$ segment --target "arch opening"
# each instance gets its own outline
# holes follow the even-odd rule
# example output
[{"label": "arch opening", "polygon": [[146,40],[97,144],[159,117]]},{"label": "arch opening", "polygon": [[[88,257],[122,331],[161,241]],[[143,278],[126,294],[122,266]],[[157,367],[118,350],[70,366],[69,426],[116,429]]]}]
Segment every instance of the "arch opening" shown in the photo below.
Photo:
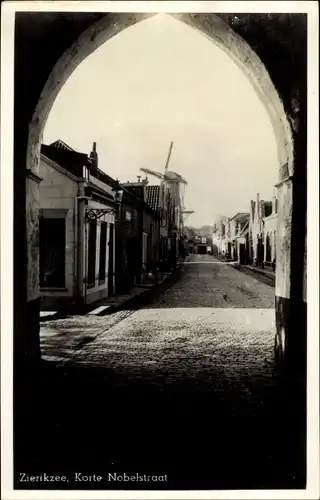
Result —
[{"label": "arch opening", "polygon": [[[191,27],[206,37],[225,52],[237,65],[247,77],[266,109],[273,127],[278,149],[279,171],[279,182],[283,177],[283,166],[288,175],[292,176],[294,167],[293,156],[293,141],[290,124],[285,112],[282,102],[263,63],[248,44],[230,28],[228,24],[215,14],[210,15],[210,24],[201,22],[201,18],[195,14],[167,14]],[[42,91],[29,128],[29,135],[27,155],[27,167],[36,172],[38,167],[39,149],[45,125],[55,100],[63,86],[74,71],[81,63],[85,59],[103,44],[126,29],[134,25],[159,14],[128,14],[126,17],[114,14],[110,16],[105,16],[84,32],[70,48],[60,57],[52,71]]]},{"label": "arch opening", "polygon": [[[251,48],[218,16],[212,15],[210,22],[203,22],[200,16],[193,14],[181,14],[172,16],[195,29],[225,51],[236,63],[246,75],[267,110],[277,139],[279,167],[279,178],[282,182],[281,187],[283,193],[279,205],[278,211],[280,219],[277,230],[277,248],[285,248],[286,256],[290,254],[292,206],[295,205],[291,186],[293,182],[290,178],[297,163],[293,161],[293,139],[290,126],[282,103],[264,65]],[[123,16],[113,15],[104,17],[80,36],[77,40],[59,59],[45,84],[29,126],[26,163],[28,168],[26,186],[27,204],[26,208],[27,236],[29,248],[26,263],[29,269],[33,267],[33,274],[38,274],[39,256],[37,249],[37,221],[38,185],[39,180],[38,173],[42,136],[47,119],[56,98],[68,78],[84,59],[115,35],[153,15],[130,14]],[[279,305],[280,317],[287,314],[283,322],[276,325],[277,331],[275,343],[281,359],[284,352],[290,346],[291,338],[288,342],[288,332],[300,312],[294,303],[298,314],[290,312],[291,291],[280,289],[276,290],[276,300],[280,298]],[[283,259],[277,269],[285,284],[290,290],[290,261]],[[33,280],[31,292],[26,301],[31,302],[38,297],[39,287]],[[260,241],[260,255],[262,260],[264,254],[263,241]],[[286,166],[284,177],[282,166]],[[289,327],[287,318],[291,314]],[[271,234],[269,232],[268,241],[269,246]],[[35,327],[34,331],[38,333],[40,329]],[[28,201],[31,192],[33,199]],[[241,252],[241,247],[235,250]],[[233,248],[229,248],[230,254]]]},{"label": "arch opening", "polygon": [[[277,143],[279,174],[279,181],[281,185],[281,198],[279,202],[279,213],[276,248],[281,260],[277,262],[276,275],[276,295],[290,300],[290,289],[291,285],[289,269],[291,256],[291,231],[292,207],[293,203],[291,183],[296,162],[294,158],[294,139],[289,121],[282,102],[265,66],[252,48],[218,15],[210,14],[210,21],[204,16],[193,14],[169,14],[176,19],[195,29],[228,54],[247,77],[266,109],[273,127]],[[44,127],[53,104],[59,92],[69,77],[78,66],[85,59],[104,43],[124,30],[157,14],[111,14],[103,17],[80,35],[76,42],[64,52],[55,65],[42,91],[29,126],[26,163],[28,171],[37,176],[39,167],[40,149]],[[38,253],[28,247],[28,276],[32,275],[31,288],[28,292],[28,300],[39,296],[38,282],[35,275],[39,266]],[[37,239],[37,225],[27,219],[28,231],[32,236],[30,240],[31,247]],[[288,180],[289,184],[284,185]]]}]

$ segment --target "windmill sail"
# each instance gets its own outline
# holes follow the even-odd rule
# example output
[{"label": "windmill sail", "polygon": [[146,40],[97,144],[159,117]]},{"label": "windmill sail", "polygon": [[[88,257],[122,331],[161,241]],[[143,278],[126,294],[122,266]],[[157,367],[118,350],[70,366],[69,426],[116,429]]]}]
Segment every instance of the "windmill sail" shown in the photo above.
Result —
[{"label": "windmill sail", "polygon": [[170,145],[167,159],[164,171],[165,176],[166,175],[168,168],[169,163],[171,156],[173,145],[174,144],[172,140],[170,144]]},{"label": "windmill sail", "polygon": [[154,176],[162,180],[164,179],[164,175],[159,172],[144,168],[140,168],[140,171],[144,171],[143,172]]}]

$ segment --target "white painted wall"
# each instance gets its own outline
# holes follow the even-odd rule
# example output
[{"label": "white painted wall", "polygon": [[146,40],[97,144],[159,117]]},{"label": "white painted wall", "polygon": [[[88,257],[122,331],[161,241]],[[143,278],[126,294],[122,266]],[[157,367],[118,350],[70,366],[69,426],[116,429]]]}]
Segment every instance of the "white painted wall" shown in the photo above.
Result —
[{"label": "white painted wall", "polygon": [[53,217],[55,210],[66,210],[66,254],[65,259],[66,263],[65,276],[66,289],[59,291],[41,290],[41,296],[72,296],[74,293],[74,272],[75,232],[74,209],[74,199],[77,195],[77,191],[78,187],[77,182],[70,177],[55,169],[52,165],[52,161],[47,159],[41,154],[39,173],[42,180],[40,184],[40,209],[44,209],[44,216]]},{"label": "white painted wall", "polygon": [[[87,278],[87,263],[88,243],[89,233],[88,222],[85,223],[86,227],[85,235],[86,239],[86,245],[84,245],[83,264],[84,273],[83,286],[83,294],[87,296],[87,302],[90,303],[93,295],[103,297],[108,295],[108,280],[109,260],[111,248],[108,244],[110,237],[110,223],[115,224],[115,216],[112,214],[106,214],[97,220],[97,230],[96,253],[95,282],[94,286],[87,287],[85,281]],[[100,284],[99,283],[100,243],[101,222],[107,222],[107,240],[106,263],[106,269],[105,282]],[[89,200],[88,204],[88,208],[99,209],[99,208],[103,209],[112,208],[111,205],[106,205],[95,201]],[[113,254],[115,258],[115,235],[114,233]],[[114,257],[113,268],[113,274],[115,271],[115,259]],[[115,281],[115,276],[112,280]]]},{"label": "white painted wall", "polygon": [[271,261],[273,261],[276,257],[276,240],[277,218],[277,214],[271,214],[270,216],[266,217],[263,219],[264,223],[264,247],[265,261],[266,259],[266,243],[267,235],[268,233],[270,238],[271,252]]}]

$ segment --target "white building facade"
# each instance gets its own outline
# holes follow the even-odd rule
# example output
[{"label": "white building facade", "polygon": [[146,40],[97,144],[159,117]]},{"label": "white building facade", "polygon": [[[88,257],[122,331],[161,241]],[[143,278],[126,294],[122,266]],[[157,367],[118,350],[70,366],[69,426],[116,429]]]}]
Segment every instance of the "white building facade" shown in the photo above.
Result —
[{"label": "white building facade", "polygon": [[84,163],[80,169],[82,176],[76,175],[50,158],[41,153],[40,168],[40,222],[39,226],[40,252],[40,274],[41,308],[46,310],[59,309],[75,304],[88,304],[108,296],[113,295],[115,282],[115,222],[116,206],[115,201],[116,191],[90,174],[89,167]]}]

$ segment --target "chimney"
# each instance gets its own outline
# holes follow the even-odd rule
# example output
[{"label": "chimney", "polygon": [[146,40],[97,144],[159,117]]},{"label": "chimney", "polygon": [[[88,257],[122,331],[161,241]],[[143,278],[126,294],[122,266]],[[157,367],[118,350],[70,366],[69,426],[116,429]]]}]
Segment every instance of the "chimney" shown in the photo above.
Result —
[{"label": "chimney", "polygon": [[89,157],[91,160],[92,165],[91,168],[91,174],[95,177],[99,176],[98,175],[98,155],[96,151],[96,142],[93,142],[92,150],[90,153]]}]

